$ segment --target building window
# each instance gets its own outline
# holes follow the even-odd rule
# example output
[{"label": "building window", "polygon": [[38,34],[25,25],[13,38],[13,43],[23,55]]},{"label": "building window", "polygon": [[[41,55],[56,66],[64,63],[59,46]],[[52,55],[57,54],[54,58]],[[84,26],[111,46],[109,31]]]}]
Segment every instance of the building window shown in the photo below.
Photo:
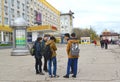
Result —
[{"label": "building window", "polygon": [[6,5],[8,1],[9,0],[5,0]]},{"label": "building window", "polygon": [[14,12],[14,9],[11,9],[11,13],[13,16]]},{"label": "building window", "polygon": [[4,10],[6,15],[8,15],[8,7],[6,6],[4,6]]},{"label": "building window", "polygon": [[25,16],[25,14],[23,12],[22,15],[23,19]]},{"label": "building window", "polygon": [[27,4],[29,4],[29,1],[27,1]]},{"label": "building window", "polygon": [[20,13],[21,12],[17,11],[17,17],[20,17]]},{"label": "building window", "polygon": [[4,11],[8,12],[6,11],[8,11],[8,7],[6,6],[4,6]]},{"label": "building window", "polygon": [[19,10],[20,6],[20,1],[17,1],[17,7]]},{"label": "building window", "polygon": [[24,10],[24,6],[25,6],[23,2],[22,4],[23,12]]},{"label": "building window", "polygon": [[11,0],[12,6],[14,6],[14,0]]},{"label": "building window", "polygon": [[8,18],[4,18],[4,24],[7,24],[8,26]]}]

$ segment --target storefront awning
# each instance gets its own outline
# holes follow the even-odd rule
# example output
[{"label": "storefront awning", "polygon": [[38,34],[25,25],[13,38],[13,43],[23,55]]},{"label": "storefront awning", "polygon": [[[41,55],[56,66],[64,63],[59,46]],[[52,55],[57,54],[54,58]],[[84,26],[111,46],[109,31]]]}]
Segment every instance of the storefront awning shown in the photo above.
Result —
[{"label": "storefront awning", "polygon": [[12,32],[12,27],[11,29],[10,27],[6,25],[2,26],[4,25],[0,25],[0,31]]},{"label": "storefront awning", "polygon": [[[28,33],[29,32],[38,31],[50,32],[54,32],[58,30],[57,29],[55,26],[47,25],[43,25],[39,26],[32,26],[27,28]],[[10,28],[10,27],[6,25],[4,26],[0,25],[0,31],[3,31],[12,32],[12,28]]]},{"label": "storefront awning", "polygon": [[55,26],[47,25],[42,25],[40,26],[32,26],[27,28],[28,33],[29,32],[38,31],[51,32],[57,31],[57,28]]}]

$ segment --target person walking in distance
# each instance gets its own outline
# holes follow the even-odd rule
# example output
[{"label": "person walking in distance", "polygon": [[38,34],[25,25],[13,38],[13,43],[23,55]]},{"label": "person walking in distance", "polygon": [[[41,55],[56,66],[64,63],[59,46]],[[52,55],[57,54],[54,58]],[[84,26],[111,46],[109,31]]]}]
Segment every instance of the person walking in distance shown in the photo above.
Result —
[{"label": "person walking in distance", "polygon": [[42,71],[42,63],[41,58],[42,60],[41,47],[41,42],[39,42],[43,39],[40,37],[38,37],[34,44],[35,50],[35,56],[34,54],[35,60],[35,66],[36,74],[44,75],[44,73]]},{"label": "person walking in distance", "polygon": [[68,56],[67,70],[67,72],[65,76],[62,77],[67,78],[69,78],[70,70],[71,64],[73,64],[73,73],[72,77],[75,78],[76,78],[77,72],[77,68],[79,53],[79,42],[76,37],[76,34],[74,33],[71,34],[71,38],[68,42],[67,45],[67,49],[66,49]]},{"label": "person walking in distance", "polygon": [[103,37],[100,41],[101,47],[102,48],[104,48],[104,42]]},{"label": "person walking in distance", "polygon": [[107,38],[106,37],[104,41],[105,47],[105,49],[108,49],[108,44],[109,42]]}]

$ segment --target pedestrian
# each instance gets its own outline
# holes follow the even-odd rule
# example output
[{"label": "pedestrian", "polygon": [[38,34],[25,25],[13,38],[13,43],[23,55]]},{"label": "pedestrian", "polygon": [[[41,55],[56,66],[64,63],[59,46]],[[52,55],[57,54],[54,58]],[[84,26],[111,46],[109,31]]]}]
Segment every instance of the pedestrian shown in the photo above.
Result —
[{"label": "pedestrian", "polygon": [[[70,40],[70,34],[69,33],[65,33],[64,35],[64,39],[68,41],[67,42]],[[71,64],[71,69],[70,74],[73,74],[73,64]]]},{"label": "pedestrian", "polygon": [[94,45],[97,46],[97,42],[94,38]]},{"label": "pedestrian", "polygon": [[65,76],[62,77],[67,78],[69,78],[70,70],[71,64],[73,64],[73,73],[72,77],[75,78],[76,78],[77,72],[77,68],[79,53],[79,42],[76,37],[76,34],[74,33],[71,34],[71,38],[68,42],[67,45],[67,49],[66,49],[68,56],[67,70],[67,72]]},{"label": "pedestrian", "polygon": [[43,39],[40,37],[38,37],[34,44],[35,48],[35,56],[34,54],[35,60],[35,66],[36,74],[44,75],[44,73],[42,71],[42,62],[41,58],[42,60],[41,47],[41,42],[39,42]]},{"label": "pedestrian", "polygon": [[104,40],[105,48],[106,49],[108,49],[108,44],[109,42],[107,38]]},{"label": "pedestrian", "polygon": [[104,48],[104,41],[102,37],[100,40],[101,48]]},{"label": "pedestrian", "polygon": [[42,54],[44,58],[44,63],[43,70],[46,72],[48,72],[47,65],[47,60],[45,52],[46,47],[45,43],[48,41],[49,35],[45,35],[42,41]]},{"label": "pedestrian", "polygon": [[[57,70],[57,61],[56,54],[57,56],[56,52],[57,50],[56,43],[55,45],[56,40],[54,36],[51,36],[49,41],[47,41],[46,46],[49,45],[52,52],[52,55],[50,59],[48,59],[48,69],[49,77],[52,77],[50,78],[55,77],[60,77],[56,74]],[[53,65],[53,70],[52,67],[52,63]]]}]

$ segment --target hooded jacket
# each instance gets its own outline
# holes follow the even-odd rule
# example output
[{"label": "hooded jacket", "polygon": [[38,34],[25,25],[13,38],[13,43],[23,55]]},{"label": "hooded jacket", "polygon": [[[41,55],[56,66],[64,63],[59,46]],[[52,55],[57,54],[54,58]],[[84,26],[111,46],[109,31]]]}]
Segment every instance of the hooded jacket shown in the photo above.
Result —
[{"label": "hooded jacket", "polygon": [[50,46],[52,53],[52,57],[55,57],[57,55],[56,52],[57,48],[55,43],[54,40],[50,40],[46,42],[46,45],[50,45]]},{"label": "hooded jacket", "polygon": [[72,43],[78,43],[79,45],[79,42],[76,38],[72,38],[68,41],[66,50],[67,52],[68,58],[78,58],[80,56],[72,56],[70,52],[71,47]]}]

